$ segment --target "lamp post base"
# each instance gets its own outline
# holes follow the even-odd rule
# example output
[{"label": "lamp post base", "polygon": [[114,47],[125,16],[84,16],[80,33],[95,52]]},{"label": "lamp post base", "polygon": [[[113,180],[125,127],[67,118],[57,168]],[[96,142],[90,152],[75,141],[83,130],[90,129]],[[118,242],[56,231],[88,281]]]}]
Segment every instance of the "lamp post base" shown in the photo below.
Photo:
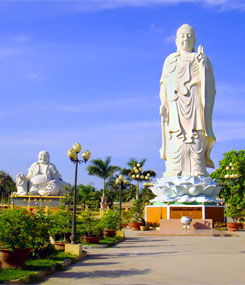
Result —
[{"label": "lamp post base", "polygon": [[82,248],[82,244],[65,244],[65,252],[79,256],[79,257],[83,255],[84,253],[83,249]]}]

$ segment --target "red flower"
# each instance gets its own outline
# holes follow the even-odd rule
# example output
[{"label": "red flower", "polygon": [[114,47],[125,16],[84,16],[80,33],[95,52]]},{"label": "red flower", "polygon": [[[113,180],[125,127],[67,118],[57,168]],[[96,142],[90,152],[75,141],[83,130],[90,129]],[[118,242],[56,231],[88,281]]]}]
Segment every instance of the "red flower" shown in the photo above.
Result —
[{"label": "red flower", "polygon": [[33,208],[28,209],[31,211],[33,211]]},{"label": "red flower", "polygon": [[26,214],[28,214],[28,211],[23,212]]},{"label": "red flower", "polygon": [[1,245],[5,244],[3,243],[5,242],[1,242]]}]

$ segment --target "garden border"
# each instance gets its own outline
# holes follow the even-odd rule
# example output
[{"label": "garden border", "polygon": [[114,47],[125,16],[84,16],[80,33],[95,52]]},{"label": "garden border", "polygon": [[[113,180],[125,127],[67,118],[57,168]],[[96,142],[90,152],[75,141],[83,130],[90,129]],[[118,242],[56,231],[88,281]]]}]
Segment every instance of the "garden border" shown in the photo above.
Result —
[{"label": "garden border", "polygon": [[5,281],[1,284],[28,284],[39,281],[44,277],[53,273],[60,270],[61,268],[66,269],[67,267],[80,261],[86,257],[87,257],[87,253],[86,251],[82,251],[84,252],[79,256],[78,256],[71,258],[67,258],[53,266],[48,270],[34,272],[31,276],[27,277],[21,277],[23,278],[13,280]]}]

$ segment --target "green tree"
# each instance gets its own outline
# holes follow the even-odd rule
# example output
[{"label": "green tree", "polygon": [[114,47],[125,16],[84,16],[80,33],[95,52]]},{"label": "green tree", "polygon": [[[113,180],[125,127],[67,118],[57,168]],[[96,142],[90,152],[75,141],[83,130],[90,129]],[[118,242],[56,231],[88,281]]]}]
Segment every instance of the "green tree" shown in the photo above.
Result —
[{"label": "green tree", "polygon": [[77,202],[83,205],[84,207],[85,208],[87,204],[91,204],[91,200],[92,194],[93,193],[96,191],[95,186],[94,188],[91,184],[85,185],[80,184],[77,188]]},{"label": "green tree", "polygon": [[9,174],[2,170],[1,172],[0,170],[0,191],[1,197],[2,199],[4,194],[5,195],[9,196],[12,192],[17,191],[16,187],[15,182]]},{"label": "green tree", "polygon": [[131,201],[131,200],[135,199],[136,195],[136,186],[132,184],[130,185],[126,188],[126,189],[122,191],[122,201],[127,202]]},{"label": "green tree", "polygon": [[226,203],[234,206],[235,202],[239,208],[244,208],[245,192],[245,150],[240,150],[238,151],[232,150],[224,154],[224,158],[219,163],[219,168],[210,175],[216,182],[222,186],[222,189],[219,195],[220,198]]},{"label": "green tree", "polygon": [[140,195],[140,199],[143,203],[144,206],[145,204],[146,203],[150,203],[148,202],[156,197],[156,196],[147,185],[146,187],[144,187],[141,191]]},{"label": "green tree", "polygon": [[88,165],[87,170],[89,175],[93,175],[99,177],[103,179],[103,195],[105,192],[107,179],[110,177],[112,177],[115,172],[121,169],[119,168],[121,167],[110,165],[111,161],[111,157],[109,155],[104,162],[102,159],[94,159],[90,161],[90,165]]}]

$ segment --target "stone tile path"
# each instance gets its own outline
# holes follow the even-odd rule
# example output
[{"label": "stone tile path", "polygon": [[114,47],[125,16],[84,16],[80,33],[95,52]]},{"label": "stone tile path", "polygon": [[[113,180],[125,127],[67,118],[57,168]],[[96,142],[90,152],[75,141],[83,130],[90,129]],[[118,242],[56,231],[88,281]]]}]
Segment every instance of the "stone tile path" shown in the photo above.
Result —
[{"label": "stone tile path", "polygon": [[109,285],[113,284],[126,285],[181,284],[245,284],[245,232],[239,232],[238,237],[195,237],[191,236],[179,237],[172,237],[168,236],[162,237],[142,237],[136,236],[137,232],[127,231],[126,236],[128,237],[126,241],[114,247],[103,249],[89,249],[89,257],[72,266],[66,271],[62,272],[58,272],[45,279],[41,284],[84,284]]}]

